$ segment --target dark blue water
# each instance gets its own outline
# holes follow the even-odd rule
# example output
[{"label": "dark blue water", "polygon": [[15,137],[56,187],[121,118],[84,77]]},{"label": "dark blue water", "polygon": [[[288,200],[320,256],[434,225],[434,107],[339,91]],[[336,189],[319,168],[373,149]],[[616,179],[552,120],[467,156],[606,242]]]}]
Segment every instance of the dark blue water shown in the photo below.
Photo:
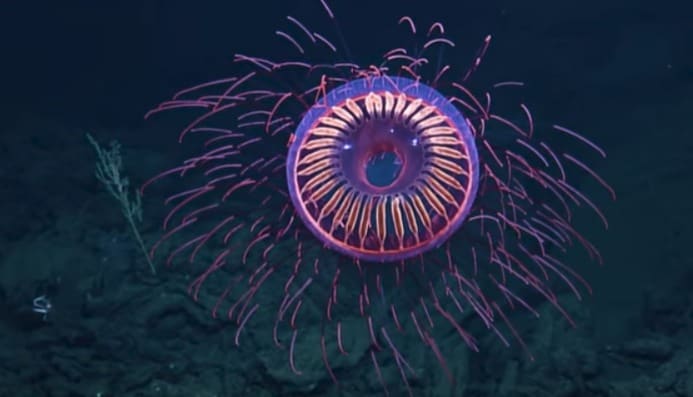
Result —
[{"label": "dark blue water", "polygon": [[[0,126],[0,336],[0,396],[382,396],[583,396],[693,396],[693,261],[688,250],[693,237],[692,201],[693,137],[690,121],[693,97],[693,6],[683,1],[482,1],[328,1],[336,17],[331,20],[318,0],[262,0],[254,2],[215,1],[9,2],[0,6]],[[394,278],[384,279],[385,291],[375,291],[377,267],[355,268],[353,262],[323,248],[299,223],[271,249],[269,237],[250,243],[266,224],[274,234],[283,228],[284,185],[232,197],[219,212],[201,212],[195,232],[175,234],[173,240],[156,247],[168,211],[177,204],[161,205],[170,195],[205,184],[209,176],[201,173],[166,178],[151,186],[139,202],[137,189],[156,173],[203,153],[204,139],[195,137],[178,144],[178,133],[200,113],[186,108],[144,118],[145,113],[186,87],[215,79],[244,76],[251,69],[233,62],[236,53],[284,61],[297,55],[295,46],[274,32],[282,30],[308,41],[289,14],[325,36],[339,49],[308,55],[313,63],[356,62],[363,65],[381,65],[384,51],[401,46],[416,52],[422,49],[428,27],[439,20],[456,47],[441,46],[427,54],[432,71],[449,64],[461,72],[475,69],[466,85],[485,102],[485,89],[500,81],[522,81],[525,87],[494,93],[493,106],[511,112],[510,121],[526,126],[520,102],[531,108],[535,129],[553,142],[556,153],[575,153],[614,188],[617,200],[586,172],[568,171],[577,188],[591,198],[609,220],[607,231],[584,200],[570,222],[601,251],[603,265],[590,260],[576,237],[564,256],[556,243],[548,248],[590,284],[588,289],[575,277],[581,300],[554,274],[558,299],[575,327],[540,293],[525,290],[521,297],[531,310],[510,299],[499,300],[527,349],[504,327],[510,346],[505,346],[468,305],[462,314],[447,300],[456,324],[475,334],[480,352],[472,351],[449,322],[439,315],[430,330],[447,362],[441,366],[433,347],[425,345],[411,324],[409,310],[419,310],[420,291],[431,292],[426,277],[394,287]],[[95,175],[99,157],[85,134],[89,133],[108,154],[117,140],[126,206]],[[226,240],[203,245],[189,262],[194,246],[167,265],[171,252],[231,215],[245,226]],[[373,321],[387,325],[410,370],[391,349],[382,331],[372,338],[358,308],[363,279],[371,288]],[[286,311],[278,348],[271,333],[286,289],[296,293],[308,276],[312,279],[295,324],[289,324],[296,305]],[[239,294],[234,281],[245,287],[271,267],[276,270],[253,300],[229,321],[228,310]],[[302,68],[280,81],[269,77],[249,83],[248,89],[304,90]],[[255,156],[285,155],[290,130],[271,139],[259,125],[256,134],[264,139]],[[599,144],[608,155],[604,159],[582,142],[550,129],[554,123],[571,128]],[[336,268],[340,268],[340,299],[331,322],[324,317]],[[432,274],[440,298],[446,295],[435,267],[446,261],[444,246],[420,274]],[[228,261],[197,289],[196,278],[228,247]],[[397,159],[387,158],[374,177],[386,185],[400,169]],[[470,228],[462,244],[450,247],[453,256],[487,238]],[[495,143],[502,149],[519,147],[508,128],[498,130]],[[252,153],[225,160],[230,174],[242,172],[233,163],[252,164]],[[406,24],[396,24],[403,14],[415,19],[420,36],[412,39]],[[388,305],[397,304],[407,332],[399,334]],[[320,336],[328,338],[327,352],[338,386],[324,366]],[[303,278],[286,288],[298,257],[302,259]],[[146,252],[155,247],[153,274],[131,225],[135,226]],[[488,34],[494,37],[478,68],[472,66]],[[336,321],[342,322],[345,356],[336,344]],[[221,126],[238,125],[237,113],[219,115]],[[219,203],[205,194],[195,209]],[[299,330],[295,352],[289,350],[293,329]],[[558,206],[557,199],[539,195],[536,200]],[[262,169],[281,173],[281,160]],[[296,253],[297,236],[304,251]],[[526,247],[538,256],[539,246]]]}]

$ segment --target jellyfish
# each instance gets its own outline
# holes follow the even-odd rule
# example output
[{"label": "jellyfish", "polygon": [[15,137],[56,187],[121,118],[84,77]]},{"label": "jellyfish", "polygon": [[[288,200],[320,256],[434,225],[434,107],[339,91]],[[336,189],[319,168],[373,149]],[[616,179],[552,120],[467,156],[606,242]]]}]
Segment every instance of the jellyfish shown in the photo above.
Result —
[{"label": "jellyfish", "polygon": [[[537,123],[523,102],[502,106],[516,113],[504,116],[495,106],[524,84],[516,81],[501,81],[478,93],[468,86],[491,44],[491,35],[484,37],[470,66],[441,63],[440,52],[456,50],[441,21],[422,28],[409,15],[398,19],[404,42],[384,53],[378,64],[361,64],[348,57],[341,31],[333,38],[288,15],[286,29],[276,31],[277,39],[296,52],[294,58],[275,60],[256,55],[236,54],[233,75],[181,90],[148,113],[147,117],[176,110],[197,112],[179,132],[179,141],[199,146],[193,156],[151,178],[142,188],[164,179],[177,188],[164,201],[169,207],[160,239],[150,248],[152,257],[165,250],[167,263],[187,263],[198,272],[188,288],[193,299],[208,301],[212,316],[227,319],[238,346],[245,332],[263,333],[265,343],[285,353],[287,366],[297,378],[303,375],[297,349],[320,360],[327,378],[340,385],[336,362],[358,353],[372,366],[371,372],[388,395],[394,386],[386,371],[392,371],[408,395],[415,394],[411,380],[420,375],[407,354],[414,342],[425,349],[451,384],[456,381],[447,349],[440,337],[451,333],[472,351],[479,352],[483,335],[491,335],[500,343],[532,354],[512,319],[519,313],[538,316],[536,296],[546,301],[570,323],[575,324],[558,295],[566,291],[579,299],[592,288],[565,258],[568,252],[580,248],[595,262],[603,261],[596,247],[573,224],[576,208],[587,208],[608,228],[605,214],[574,182],[590,177],[615,199],[614,190],[579,156],[587,150],[606,158],[605,151],[586,137],[563,126]],[[337,18],[326,1],[315,3],[332,22]],[[576,152],[555,148],[556,139],[568,140]],[[409,48],[414,40],[424,45]]]}]

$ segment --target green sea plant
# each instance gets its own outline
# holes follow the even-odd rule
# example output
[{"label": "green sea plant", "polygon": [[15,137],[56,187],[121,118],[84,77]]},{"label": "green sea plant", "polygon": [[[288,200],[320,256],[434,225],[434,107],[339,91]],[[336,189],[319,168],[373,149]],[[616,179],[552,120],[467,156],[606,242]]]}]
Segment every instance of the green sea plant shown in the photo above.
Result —
[{"label": "green sea plant", "polygon": [[96,151],[98,158],[96,165],[95,176],[106,188],[109,194],[118,201],[121,211],[128,223],[136,241],[143,253],[151,270],[152,274],[156,274],[156,269],[148,254],[143,240],[137,226],[142,220],[141,193],[136,189],[134,195],[130,195],[129,186],[129,179],[123,176],[123,164],[120,152],[121,146],[119,142],[111,140],[109,148],[103,148],[99,144],[90,134],[86,134],[87,138]]}]

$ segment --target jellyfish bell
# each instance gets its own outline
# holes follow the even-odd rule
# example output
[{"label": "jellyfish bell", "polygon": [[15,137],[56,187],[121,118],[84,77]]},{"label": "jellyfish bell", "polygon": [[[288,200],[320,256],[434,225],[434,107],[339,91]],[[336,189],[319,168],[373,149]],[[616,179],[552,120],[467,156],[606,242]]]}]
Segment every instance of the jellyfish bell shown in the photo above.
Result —
[{"label": "jellyfish bell", "polygon": [[[383,75],[357,79],[335,88],[309,110],[298,126],[288,154],[286,171],[289,191],[295,208],[306,226],[330,248],[350,257],[373,262],[396,261],[415,257],[442,244],[458,229],[469,213],[478,187],[478,156],[473,136],[462,114],[442,95],[427,85],[408,78]],[[393,174],[378,177],[374,175],[379,168],[394,169]]]}]

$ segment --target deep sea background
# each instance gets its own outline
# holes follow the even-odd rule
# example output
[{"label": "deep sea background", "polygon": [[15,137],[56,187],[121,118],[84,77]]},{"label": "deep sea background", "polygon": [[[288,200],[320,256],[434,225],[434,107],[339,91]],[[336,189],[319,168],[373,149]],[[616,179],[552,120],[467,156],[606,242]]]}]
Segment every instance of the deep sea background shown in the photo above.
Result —
[{"label": "deep sea background", "polygon": [[[289,49],[274,34],[290,14],[329,30],[330,25],[318,0],[193,1],[4,1],[0,4],[0,340],[0,397],[81,396],[382,396],[377,383],[363,379],[373,373],[368,359],[340,371],[345,387],[338,391],[324,371],[307,379],[296,379],[279,356],[282,366],[272,370],[260,350],[274,346],[233,346],[233,326],[211,318],[207,307],[193,303],[185,292],[193,272],[159,266],[158,276],[152,277],[117,205],[94,177],[95,153],[84,136],[89,131],[102,145],[114,139],[122,144],[124,166],[133,186],[184,157],[185,150],[176,143],[181,121],[172,116],[144,121],[144,113],[183,87],[234,74],[234,52],[282,59]],[[398,42],[397,18],[406,14],[420,21],[444,21],[461,62],[469,62],[486,33],[495,37],[477,77],[483,82],[513,79],[527,82],[526,97],[538,117],[546,117],[584,133],[604,147],[610,155],[594,168],[616,188],[617,202],[599,201],[611,224],[607,232],[586,221],[583,230],[603,252],[605,265],[577,264],[595,293],[570,309],[579,320],[577,329],[567,327],[558,316],[533,322],[536,336],[532,345],[538,359],[530,365],[513,353],[475,354],[469,361],[462,389],[422,384],[416,396],[514,396],[693,397],[693,177],[693,3],[681,0],[489,1],[451,0],[331,0],[353,57],[367,63]],[[143,197],[143,238],[150,243],[160,235],[161,197],[154,193]],[[44,294],[53,304],[46,318],[32,310],[32,300]]]}]

